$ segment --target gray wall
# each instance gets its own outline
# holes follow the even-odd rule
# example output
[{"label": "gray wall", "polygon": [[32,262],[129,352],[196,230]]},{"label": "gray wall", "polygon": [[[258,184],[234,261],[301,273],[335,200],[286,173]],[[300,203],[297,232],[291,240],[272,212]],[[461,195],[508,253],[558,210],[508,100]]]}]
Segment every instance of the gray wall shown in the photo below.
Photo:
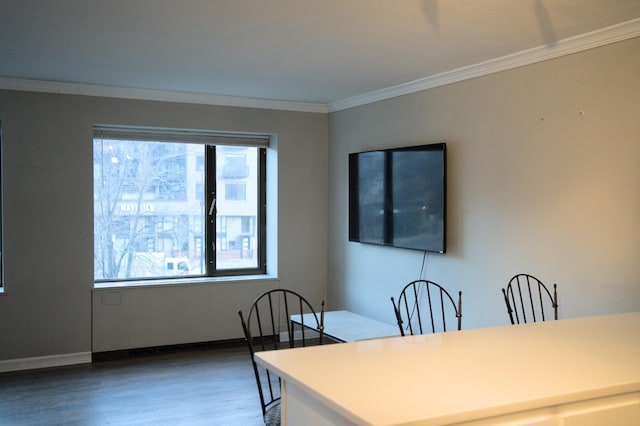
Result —
[{"label": "gray wall", "polygon": [[[238,338],[242,335],[237,309],[246,308],[255,296],[265,289],[280,286],[300,291],[318,306],[326,291],[327,267],[327,115],[323,114],[143,101],[10,91],[0,91],[0,118],[3,132],[5,293],[0,295],[0,361],[180,343]],[[275,201],[270,209],[270,271],[275,276],[267,280],[245,280],[122,289],[93,289],[92,125],[97,123],[258,132],[277,134],[277,145],[269,154],[277,163],[277,173],[269,176],[270,191]]]},{"label": "gray wall", "polygon": [[[3,129],[5,266],[6,292],[0,296],[0,361],[241,337],[237,312],[266,287],[281,286],[301,291],[315,302],[327,296],[328,309],[345,308],[392,323],[390,296],[397,294],[404,283],[418,277],[423,266],[423,253],[347,242],[347,154],[360,150],[447,141],[449,158],[448,253],[427,255],[423,275],[448,287],[464,290],[464,328],[506,324],[507,320],[499,290],[515,272],[529,272],[560,286],[561,318],[640,310],[640,190],[640,37],[545,62],[329,114],[304,113],[8,91],[0,91],[0,117]],[[277,244],[277,277],[268,280],[206,283],[137,288],[93,290],[92,171],[91,126],[98,123],[277,133],[277,150],[276,203],[277,222],[270,228]]]},{"label": "gray wall", "polygon": [[454,291],[463,290],[463,328],[471,328],[506,324],[508,320],[500,290],[515,273],[526,272],[559,286],[560,314],[562,318],[640,310],[640,65],[640,37],[567,56],[330,114],[329,149],[330,228],[328,299],[333,308],[346,308],[390,323],[394,322],[390,296],[398,294],[404,284],[420,277],[424,255],[420,252],[347,242],[348,152],[439,142],[448,143],[448,253],[427,255],[423,275]]}]

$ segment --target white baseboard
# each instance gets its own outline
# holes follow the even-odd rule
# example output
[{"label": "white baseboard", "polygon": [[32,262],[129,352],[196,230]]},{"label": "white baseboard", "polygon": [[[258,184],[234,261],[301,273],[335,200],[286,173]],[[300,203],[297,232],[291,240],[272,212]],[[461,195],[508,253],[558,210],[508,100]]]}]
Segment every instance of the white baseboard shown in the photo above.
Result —
[{"label": "white baseboard", "polygon": [[47,356],[26,358],[6,360],[0,361],[0,373],[4,372],[52,367],[88,363],[92,363],[92,356],[91,352],[81,352],[77,353],[63,354]]}]

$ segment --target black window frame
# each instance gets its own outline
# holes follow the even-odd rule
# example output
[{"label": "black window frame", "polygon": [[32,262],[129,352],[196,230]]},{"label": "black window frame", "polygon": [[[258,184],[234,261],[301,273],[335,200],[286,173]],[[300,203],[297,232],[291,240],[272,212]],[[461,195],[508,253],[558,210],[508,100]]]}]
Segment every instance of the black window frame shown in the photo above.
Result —
[{"label": "black window frame", "polygon": [[[257,255],[258,267],[245,269],[217,269],[216,245],[217,229],[215,204],[217,200],[217,178],[215,145],[207,145],[205,152],[205,168],[207,172],[205,177],[207,201],[206,206],[214,205],[214,214],[208,216],[205,238],[207,271],[206,276],[213,277],[252,275],[266,275],[266,166],[266,148],[258,148],[258,205],[257,220],[258,224],[257,233],[258,244],[257,248]],[[211,164],[214,169],[209,169]]]},{"label": "black window frame", "polygon": [[3,158],[2,151],[3,153],[2,136],[2,122],[0,119],[0,293],[4,293],[4,243],[3,220],[3,198],[4,194],[3,189]]},{"label": "black window frame", "polygon": [[[125,282],[132,286],[143,285],[148,281],[187,281],[191,279],[260,275],[267,275],[267,234],[266,230],[267,194],[267,152],[270,136],[266,135],[228,133],[174,129],[166,129],[95,125],[94,130],[94,140],[98,137],[123,140],[133,140],[180,143],[202,143],[205,152],[204,167],[204,188],[205,208],[203,212],[204,234],[204,269],[199,275],[122,278],[109,278],[103,279],[94,277],[94,283],[103,286],[110,283],[119,284]],[[256,232],[256,252],[257,266],[249,268],[218,269],[216,253],[216,217],[217,178],[222,175],[216,165],[216,150],[217,146],[257,148],[257,168],[258,178]],[[209,216],[209,208],[214,205],[213,214]]]}]

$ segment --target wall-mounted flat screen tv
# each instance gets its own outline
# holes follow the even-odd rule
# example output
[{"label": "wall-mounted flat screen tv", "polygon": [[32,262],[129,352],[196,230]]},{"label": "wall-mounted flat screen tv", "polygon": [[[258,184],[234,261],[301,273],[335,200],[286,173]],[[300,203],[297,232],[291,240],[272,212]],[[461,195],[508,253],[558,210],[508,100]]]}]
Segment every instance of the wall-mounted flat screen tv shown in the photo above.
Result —
[{"label": "wall-mounted flat screen tv", "polygon": [[442,253],[446,253],[446,143],[424,145],[364,152],[349,154],[349,241],[374,244]]}]

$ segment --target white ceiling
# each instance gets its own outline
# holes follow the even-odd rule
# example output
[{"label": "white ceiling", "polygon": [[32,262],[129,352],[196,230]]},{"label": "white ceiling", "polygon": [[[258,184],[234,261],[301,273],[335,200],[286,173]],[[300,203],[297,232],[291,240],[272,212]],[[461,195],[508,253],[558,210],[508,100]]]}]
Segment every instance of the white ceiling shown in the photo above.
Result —
[{"label": "white ceiling", "polygon": [[329,106],[412,82],[421,81],[527,51],[552,52],[569,39],[623,23],[633,23],[633,36],[640,35],[640,0],[0,0],[0,82],[47,82],[70,83],[123,91],[128,88],[280,101]]}]

